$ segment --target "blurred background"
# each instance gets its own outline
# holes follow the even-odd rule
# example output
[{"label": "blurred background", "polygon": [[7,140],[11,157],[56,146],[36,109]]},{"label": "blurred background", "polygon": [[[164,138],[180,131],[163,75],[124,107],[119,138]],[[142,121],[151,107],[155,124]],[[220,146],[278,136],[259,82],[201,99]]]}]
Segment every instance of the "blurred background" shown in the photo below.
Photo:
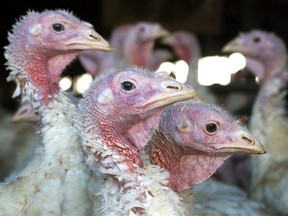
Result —
[{"label": "blurred background", "polygon": [[[41,11],[45,9],[66,9],[73,12],[80,18],[93,24],[96,30],[103,36],[108,38],[113,28],[124,23],[133,23],[139,21],[149,21],[158,22],[164,27],[170,31],[185,30],[190,31],[197,35],[201,48],[203,57],[208,56],[225,56],[220,50],[226,42],[238,35],[239,32],[243,32],[254,29],[261,29],[274,32],[288,42],[288,27],[287,29],[288,17],[287,13],[288,5],[288,1],[284,0],[245,0],[239,1],[217,0],[191,0],[175,1],[153,0],[140,1],[130,0],[101,0],[95,1],[81,0],[63,0],[59,1],[53,0],[46,1],[40,0],[31,0],[21,1],[11,0],[9,1],[1,1],[1,7],[5,12],[1,12],[1,27],[0,42],[2,47],[8,44],[7,37],[7,33],[15,21],[29,10]],[[234,113],[241,115],[249,115],[254,97],[259,87],[252,74],[245,71],[247,69],[241,69],[239,72],[231,74],[231,80],[223,84],[215,83],[208,86],[215,95],[217,95],[220,104],[225,104],[225,100],[233,94],[241,94],[250,96],[248,100],[242,97],[245,103],[238,99],[239,104],[232,104]],[[17,108],[18,103],[15,99],[11,99],[14,89],[14,83],[7,83],[6,80],[8,73],[5,68],[5,58],[0,54],[0,98],[1,106],[8,111],[12,112]],[[69,68],[69,74],[72,78],[86,72],[77,59]],[[213,73],[216,73],[215,68]]]}]

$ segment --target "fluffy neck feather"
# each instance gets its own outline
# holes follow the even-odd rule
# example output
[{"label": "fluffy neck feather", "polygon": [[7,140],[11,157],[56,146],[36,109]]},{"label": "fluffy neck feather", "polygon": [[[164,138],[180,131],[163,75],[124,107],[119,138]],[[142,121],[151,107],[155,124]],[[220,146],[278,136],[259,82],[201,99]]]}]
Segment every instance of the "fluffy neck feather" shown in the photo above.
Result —
[{"label": "fluffy neck feather", "polygon": [[96,176],[98,176],[97,181],[99,185],[97,195],[102,198],[102,203],[98,205],[97,213],[104,216],[115,215],[149,215],[153,216],[164,215],[174,215],[185,216],[185,210],[182,205],[180,198],[172,189],[167,186],[168,180],[168,173],[164,170],[157,166],[145,163],[144,167],[133,164],[133,171],[132,173],[130,167],[126,165],[125,159],[116,151],[109,148],[100,137],[96,138],[95,135],[84,133],[84,150],[86,154],[86,161],[88,165],[93,171]]},{"label": "fluffy neck feather", "polygon": [[[126,144],[129,140],[125,138],[125,131],[129,130],[122,124],[122,128],[114,128],[114,124],[109,121],[110,116],[105,115],[101,112],[96,115],[92,115],[88,111],[97,109],[95,105],[87,103],[79,108],[87,114],[81,116],[81,131],[83,139],[83,145],[86,158],[86,162],[97,178],[99,185],[97,193],[102,199],[102,203],[99,205],[98,214],[105,215],[156,215],[184,215],[185,210],[180,203],[180,198],[172,189],[167,186],[168,175],[166,171],[157,166],[151,165],[139,166],[138,159],[139,155],[131,151],[131,146]],[[100,119],[106,119],[101,121]]]},{"label": "fluffy neck feather", "polygon": [[[17,174],[5,188],[1,188],[1,194],[0,199],[1,203],[5,203],[4,210],[2,205],[0,205],[0,211],[6,215],[40,215],[70,215],[71,211],[78,215],[87,215],[91,204],[88,199],[88,189],[87,185],[90,177],[89,171],[86,167],[84,162],[78,135],[78,129],[74,127],[76,111],[75,106],[61,93],[49,105],[49,107],[40,107],[42,122],[41,133],[42,137],[42,141],[33,158],[21,172]],[[57,130],[57,136],[54,135]]]}]

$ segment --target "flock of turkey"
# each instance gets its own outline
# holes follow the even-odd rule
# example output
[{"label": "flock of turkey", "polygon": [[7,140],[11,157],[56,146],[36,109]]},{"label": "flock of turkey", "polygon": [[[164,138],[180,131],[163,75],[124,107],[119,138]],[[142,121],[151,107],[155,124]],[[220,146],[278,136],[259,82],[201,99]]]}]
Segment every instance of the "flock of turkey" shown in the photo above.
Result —
[{"label": "flock of turkey", "polygon": [[[9,44],[5,48],[4,54],[9,75],[6,80],[15,82],[17,88],[12,96],[20,99],[20,109],[15,115],[1,119],[0,131],[6,130],[5,138],[1,137],[0,166],[2,182],[0,186],[0,216],[52,215],[56,216],[129,215],[169,215],[174,216],[237,215],[250,216],[288,215],[288,176],[286,168],[288,161],[285,134],[288,130],[285,106],[286,87],[288,74],[286,70],[286,48],[283,40],[273,33],[260,30],[242,33],[223,47],[223,52],[240,52],[247,58],[247,67],[259,80],[260,87],[247,124],[218,105],[217,98],[206,88],[197,82],[197,63],[202,54],[195,34],[185,31],[169,32],[158,23],[142,22],[122,25],[114,29],[109,39],[105,40],[90,23],[83,21],[69,11],[59,10],[29,11],[14,24],[8,35]],[[76,98],[72,93],[60,90],[59,81],[63,72],[76,58],[95,79],[81,98]],[[237,153],[249,155],[249,162],[230,164],[235,171],[241,165],[251,172],[248,189],[229,183],[223,178],[221,182],[212,176],[224,163],[228,164]],[[170,46],[176,56],[189,64],[188,82],[180,83],[167,71],[155,71],[162,62],[170,58],[172,54],[164,50],[154,50],[157,39]],[[5,128],[3,124],[11,119],[24,127]],[[21,137],[27,129],[32,136]],[[226,177],[236,174],[226,170]],[[237,173],[236,178],[247,173]]]}]

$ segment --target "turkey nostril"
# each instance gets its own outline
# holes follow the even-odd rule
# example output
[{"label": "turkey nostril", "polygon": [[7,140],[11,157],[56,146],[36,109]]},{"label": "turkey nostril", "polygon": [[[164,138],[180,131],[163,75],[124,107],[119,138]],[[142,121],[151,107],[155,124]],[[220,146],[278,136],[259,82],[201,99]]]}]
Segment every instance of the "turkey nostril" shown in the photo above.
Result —
[{"label": "turkey nostril", "polygon": [[179,89],[177,90],[182,89],[178,86],[167,86],[168,89]]},{"label": "turkey nostril", "polygon": [[98,40],[96,41],[100,41],[100,37],[96,36],[92,34],[89,34],[90,38],[91,36],[92,38]]},{"label": "turkey nostril", "polygon": [[251,145],[254,145],[254,142],[250,139],[246,137],[242,137],[243,141],[244,140]]}]

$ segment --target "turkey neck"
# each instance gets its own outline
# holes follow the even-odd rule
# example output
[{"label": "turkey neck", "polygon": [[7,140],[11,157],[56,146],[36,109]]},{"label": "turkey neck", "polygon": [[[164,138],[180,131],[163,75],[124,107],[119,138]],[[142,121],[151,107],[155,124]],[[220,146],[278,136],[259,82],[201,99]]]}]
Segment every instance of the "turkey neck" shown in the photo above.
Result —
[{"label": "turkey neck", "polygon": [[[17,55],[8,54],[9,63],[7,63],[8,67],[12,71],[7,79],[9,81],[14,80],[23,87],[25,86],[25,90],[22,90],[23,97],[27,96],[30,97],[31,93],[29,89],[34,92],[34,94],[39,96],[42,100],[43,105],[47,106],[50,100],[49,98],[53,95],[59,93],[59,87],[58,83],[60,79],[61,75],[63,71],[66,67],[77,55],[80,51],[75,50],[74,52],[68,51],[53,51],[41,48],[41,45],[37,44],[23,45],[24,44],[15,43],[15,45],[10,45],[6,48],[8,53],[17,53]],[[33,101],[31,102],[35,101],[35,98],[28,98]]]},{"label": "turkey neck", "polygon": [[139,41],[136,43],[132,43],[134,44],[130,45],[130,48],[128,52],[129,61],[130,65],[136,65],[140,67],[146,67],[148,62],[149,56],[151,53],[153,49],[155,42],[152,40],[147,40],[145,41]]},{"label": "turkey neck", "polygon": [[206,154],[202,152],[186,147],[186,148],[174,143],[168,138],[169,134],[164,134],[158,131],[156,131],[148,145],[147,148],[150,153],[151,160],[156,164],[168,171],[170,174],[170,181],[168,185],[175,191],[182,191],[188,189],[192,187],[192,185],[197,184],[205,180],[211,176],[223,163],[230,155],[229,154],[213,155]]},{"label": "turkey neck", "polygon": [[[152,164],[146,164],[143,167],[129,161],[129,157],[135,160],[139,157],[137,152],[137,157],[131,153],[131,145],[127,146],[128,139],[120,133],[129,129],[124,123],[116,127],[113,121],[109,120],[110,116],[100,117],[104,114],[94,114],[95,115],[87,114],[82,117],[82,122],[85,122],[85,127],[82,126],[82,133],[86,162],[92,171],[98,178],[100,186],[97,194],[102,197],[101,211],[101,215],[105,216],[116,215],[156,215],[169,215],[168,212],[172,215],[179,215],[183,216],[185,211],[176,193],[166,185],[167,183],[166,172],[162,170],[157,166],[149,166]],[[166,213],[159,213],[159,204],[163,205],[174,206],[172,210],[167,210]],[[161,172],[165,172],[163,177]],[[91,110],[91,107],[86,109]]]},{"label": "turkey neck", "polygon": [[[78,136],[79,132],[75,125],[75,117],[77,114],[74,104],[64,95],[60,93],[54,102],[49,104],[50,108],[40,108],[42,115],[42,127],[41,131],[43,143],[44,144],[43,149],[45,152],[42,163],[46,165],[47,171],[44,173],[48,175],[53,179],[57,179],[60,183],[60,194],[57,188],[49,192],[58,194],[58,197],[62,197],[59,203],[62,207],[63,215],[69,214],[69,213],[76,203],[83,206],[75,210],[75,214],[82,215],[88,215],[88,207],[90,203],[88,199],[88,192],[86,184],[87,184],[90,178],[89,172],[84,162],[84,158]],[[57,135],[55,137],[55,131],[57,131]],[[74,188],[76,184],[78,188]]]},{"label": "turkey neck", "polygon": [[[66,96],[61,93],[49,104],[49,107],[40,106],[41,118],[41,145],[37,150],[33,158],[24,169],[19,172],[13,182],[15,188],[26,186],[31,189],[23,189],[15,194],[13,200],[16,203],[25,203],[25,209],[21,209],[21,215],[68,215],[72,208],[74,208],[76,203],[82,206],[81,208],[76,208],[75,214],[80,215],[87,215],[90,203],[88,199],[86,181],[87,185],[90,177],[89,172],[83,160],[83,154],[78,139],[78,129],[74,127],[75,123],[74,119],[77,113],[74,106]],[[50,210],[52,205],[54,209]]]},{"label": "turkey neck", "polygon": [[[261,142],[266,143],[263,139],[265,132],[268,119],[273,115],[284,115],[285,111],[284,102],[285,104],[284,98],[286,93],[285,88],[287,84],[288,73],[286,69],[286,58],[284,58],[279,61],[275,61],[267,62],[265,66],[264,65],[265,71],[265,76],[260,82],[260,87],[257,94],[255,103],[254,103],[252,111],[252,117],[250,123],[251,130],[254,132],[254,130],[258,132],[253,134],[258,138],[259,138]],[[263,122],[259,122],[260,118]],[[262,127],[263,131],[259,131]]]},{"label": "turkey neck", "polygon": [[[139,166],[140,160],[138,155],[129,140],[124,136],[128,129],[125,123],[119,124],[121,125],[115,123],[115,116],[105,115],[102,111],[98,111],[96,115],[94,111],[99,109],[96,106],[91,104],[86,105],[85,109],[86,113],[81,117],[83,144],[83,148],[86,159],[86,163],[95,176],[98,176],[99,183],[101,185],[97,194],[104,197],[102,207],[103,209],[107,208],[101,215],[113,215],[118,212],[117,208],[121,209],[123,204],[121,201],[125,197],[133,194],[132,198],[130,197],[132,211],[137,215],[143,215],[143,206],[141,203],[145,202],[146,198],[145,189],[140,182]],[[109,199],[117,202],[119,206],[110,206]],[[92,110],[93,113],[88,112]]]},{"label": "turkey neck", "polygon": [[[105,158],[108,158],[106,154],[107,149],[111,150],[112,154],[110,155],[118,155],[123,159],[118,161],[116,158],[112,159],[114,165],[115,167],[115,163],[126,165],[130,171],[134,171],[134,164],[142,166],[138,155],[137,150],[129,139],[128,134],[128,130],[131,128],[127,125],[133,125],[128,119],[122,118],[118,118],[114,115],[107,115],[102,111],[95,106],[89,108],[93,113],[88,112],[87,114],[83,116],[85,124],[86,133],[91,135],[90,139],[98,141],[94,144],[85,145],[85,149],[91,153],[90,151],[95,152],[93,153],[96,159],[104,173],[106,168],[109,169],[110,165],[106,164],[105,160],[102,155],[106,155]],[[95,113],[97,109],[97,115]],[[136,115],[134,119],[137,119]],[[124,120],[123,119],[127,121],[121,122]]]}]

